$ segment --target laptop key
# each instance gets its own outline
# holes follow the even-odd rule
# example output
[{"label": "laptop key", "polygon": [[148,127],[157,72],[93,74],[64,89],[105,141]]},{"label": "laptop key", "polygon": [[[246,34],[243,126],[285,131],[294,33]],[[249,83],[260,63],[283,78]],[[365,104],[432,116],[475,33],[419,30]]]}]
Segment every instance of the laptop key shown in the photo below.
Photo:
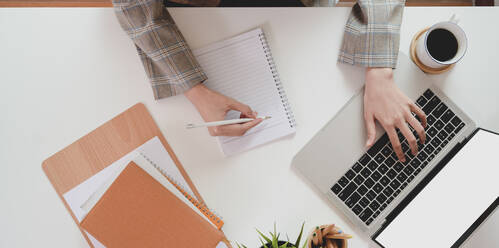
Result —
[{"label": "laptop key", "polygon": [[395,190],[398,189],[401,184],[397,179],[395,179],[390,183],[390,187]]},{"label": "laptop key", "polygon": [[452,134],[455,128],[451,123],[448,123],[444,128],[444,129],[448,134]]},{"label": "laptop key", "polygon": [[416,103],[421,109],[428,101],[424,96],[420,96],[417,100]]},{"label": "laptop key", "polygon": [[394,179],[396,177],[397,173],[394,169],[390,169],[387,173],[387,175],[390,179]]},{"label": "laptop key", "polygon": [[435,123],[434,127],[439,130],[441,130],[444,126],[445,125],[441,120],[437,120]]},{"label": "laptop key", "polygon": [[371,174],[371,172],[368,168],[364,168],[360,173],[362,176],[366,178],[370,176],[369,175]]},{"label": "laptop key", "polygon": [[429,155],[430,154],[432,154],[434,150],[434,148],[431,144],[427,144],[424,149],[424,152]]},{"label": "laptop key", "polygon": [[397,179],[401,182],[406,182],[404,181],[408,178],[407,177],[404,173],[405,172],[400,172],[400,173],[397,177]]},{"label": "laptop key", "polygon": [[459,127],[458,125],[454,131],[455,134],[459,133],[459,132],[465,125],[463,121],[460,125],[459,123]]},{"label": "laptop key", "polygon": [[452,111],[453,110],[448,109],[441,117],[441,120],[445,123],[449,122],[455,115]]},{"label": "laptop key", "polygon": [[387,196],[388,197],[392,195],[394,191],[391,187],[387,186],[389,187],[387,187],[383,190],[383,194]]},{"label": "laptop key", "polygon": [[382,193],[381,193],[376,197],[376,201],[377,200],[379,204],[383,204],[387,199],[387,197]]},{"label": "laptop key", "polygon": [[435,137],[438,133],[437,129],[434,127],[432,127],[428,129],[427,134],[428,136]]},{"label": "laptop key", "polygon": [[396,162],[392,157],[388,157],[385,161],[384,163],[388,166],[391,167],[389,166],[394,166],[392,165]]},{"label": "laptop key", "polygon": [[378,166],[378,164],[374,161],[370,161],[367,166],[371,171],[375,171]]},{"label": "laptop key", "polygon": [[376,196],[376,193],[372,190],[370,190],[366,195],[367,198],[372,201]]},{"label": "laptop key", "polygon": [[345,174],[348,179],[351,180],[355,177],[356,174],[355,173],[353,170],[349,170],[349,172],[348,170],[346,174]]},{"label": "laptop key", "polygon": [[370,158],[368,154],[364,154],[359,160],[360,164],[365,165],[363,166],[367,165],[367,164],[370,160]]},{"label": "laptop key", "polygon": [[374,184],[375,182],[370,178],[368,178],[364,183],[364,184],[367,188],[371,188]]},{"label": "laptop key", "polygon": [[390,168],[386,165],[385,164],[381,165],[378,169],[378,170],[381,174],[385,174],[389,169]]},{"label": "laptop key", "polygon": [[427,89],[423,94],[423,96],[427,99],[431,99],[434,95],[434,93],[429,89]]},{"label": "laptop key", "polygon": [[356,205],[354,205],[356,206],[352,209],[355,214],[358,215],[362,212],[363,208],[358,204]]},{"label": "laptop key", "polygon": [[369,202],[369,200],[365,197],[363,197],[359,202],[360,205],[365,208],[366,207],[368,206]]},{"label": "laptop key", "polygon": [[356,185],[361,185],[364,181],[365,180],[361,175],[357,175],[354,179],[354,182],[358,184]]},{"label": "laptop key", "polygon": [[380,154],[376,155],[375,160],[378,164],[381,164],[385,159],[386,158],[382,155],[384,154],[378,153]]},{"label": "laptop key", "polygon": [[374,185],[373,189],[376,193],[380,193],[382,191],[383,187],[380,183],[376,183],[378,184]]},{"label": "laptop key", "polygon": [[331,189],[333,192],[334,193],[337,195],[342,189],[342,188],[337,182]]},{"label": "laptop key", "polygon": [[343,177],[339,179],[338,183],[343,187],[347,186],[347,185],[349,181],[344,175]]},{"label": "laptop key", "polygon": [[405,154],[410,148],[406,142],[405,141],[401,144],[402,148],[402,150]]},{"label": "laptop key", "polygon": [[380,204],[375,201],[372,201],[370,205],[368,206],[374,211],[376,211],[380,206]]},{"label": "laptop key", "polygon": [[373,211],[368,208],[366,208],[359,216],[362,221],[366,222],[373,213]]},{"label": "laptop key", "polygon": [[392,152],[392,150],[390,146],[388,145],[387,145],[382,149],[381,153],[386,157],[389,157]]},{"label": "laptop key", "polygon": [[431,145],[436,148],[438,148],[441,143],[440,139],[436,137],[431,141]]},{"label": "laptop key", "polygon": [[338,195],[339,198],[343,201],[345,201],[357,188],[357,187],[354,182],[350,182]]},{"label": "laptop key", "polygon": [[412,168],[415,169],[419,167],[421,163],[421,162],[418,158],[414,158],[411,162],[411,164],[410,162]]},{"label": "laptop key", "polygon": [[375,173],[372,173],[371,178],[374,179],[372,180],[376,182],[377,181],[381,178],[381,174],[377,171],[373,172]]},{"label": "laptop key", "polygon": [[383,186],[387,186],[389,184],[390,180],[388,177],[384,176],[380,179],[379,183],[380,182]]},{"label": "laptop key", "polygon": [[458,116],[454,116],[456,117],[452,118],[451,123],[456,127],[460,125],[462,121],[461,120]]},{"label": "laptop key", "polygon": [[388,141],[389,140],[387,135],[386,133],[380,137],[375,143],[367,152],[371,157],[377,156],[376,155],[384,146]]},{"label": "laptop key", "polygon": [[413,166],[407,165],[404,169],[404,173],[407,175],[411,175],[414,171],[415,170],[411,167]]},{"label": "laptop key", "polygon": [[435,109],[432,113],[436,118],[441,118],[439,117],[443,115],[443,114],[448,108],[444,103],[440,103]]},{"label": "laptop key", "polygon": [[364,185],[361,185],[357,190],[357,191],[361,196],[365,194],[368,190]]},{"label": "laptop key", "polygon": [[448,135],[447,132],[444,131],[446,130],[442,130],[442,132],[441,130],[437,136],[441,139],[439,140],[445,141]]},{"label": "laptop key", "polygon": [[361,196],[356,192],[354,192],[345,202],[345,203],[349,208],[353,208],[354,205],[360,200]]},{"label": "laptop key", "polygon": [[400,162],[396,162],[394,166],[394,169],[398,172],[399,172],[403,169],[404,165]]},{"label": "laptop key", "polygon": [[420,150],[417,156],[417,157],[419,160],[420,161],[425,161],[428,156],[426,152],[425,153],[425,149],[421,150]]},{"label": "laptop key", "polygon": [[428,115],[427,118],[427,122],[429,125],[433,125],[433,124],[436,120],[434,116],[432,115]]},{"label": "laptop key", "polygon": [[436,97],[431,98],[428,103],[424,106],[422,110],[423,110],[425,114],[429,115],[436,106],[441,102],[439,98],[438,100],[438,97],[434,96]]}]

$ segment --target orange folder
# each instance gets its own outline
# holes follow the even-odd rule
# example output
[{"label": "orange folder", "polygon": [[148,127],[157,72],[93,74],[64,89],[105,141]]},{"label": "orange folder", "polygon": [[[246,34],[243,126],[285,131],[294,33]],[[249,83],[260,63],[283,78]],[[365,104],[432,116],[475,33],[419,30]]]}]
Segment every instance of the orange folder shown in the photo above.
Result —
[{"label": "orange folder", "polygon": [[224,234],[204,219],[141,168],[132,161],[121,173],[81,223],[81,227],[88,232],[108,248],[129,248],[144,247],[151,248],[176,247],[215,248],[219,242],[224,239]]}]

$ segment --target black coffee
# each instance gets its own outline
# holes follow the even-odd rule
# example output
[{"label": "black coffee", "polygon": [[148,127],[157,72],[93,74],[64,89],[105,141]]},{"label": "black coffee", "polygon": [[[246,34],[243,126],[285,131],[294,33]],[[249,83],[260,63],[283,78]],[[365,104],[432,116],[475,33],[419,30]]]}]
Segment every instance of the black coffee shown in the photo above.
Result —
[{"label": "black coffee", "polygon": [[449,31],[445,29],[438,28],[430,32],[427,38],[427,45],[428,51],[432,57],[440,61],[447,61],[453,58],[456,54],[458,50],[458,43],[456,37]]}]

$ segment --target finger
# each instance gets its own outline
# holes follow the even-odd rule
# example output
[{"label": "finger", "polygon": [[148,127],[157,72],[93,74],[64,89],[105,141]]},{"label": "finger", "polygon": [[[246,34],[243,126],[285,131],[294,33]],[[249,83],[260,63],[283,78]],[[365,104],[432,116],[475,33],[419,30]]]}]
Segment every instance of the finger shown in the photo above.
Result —
[{"label": "finger", "polygon": [[405,162],[406,161],[399,139],[394,127],[384,127],[387,133],[389,138],[392,145],[392,147],[398,158],[401,162]]},{"label": "finger", "polygon": [[370,147],[374,144],[375,136],[376,136],[375,123],[374,116],[369,114],[370,115],[366,115],[364,119],[365,119],[365,123],[367,131],[367,140],[365,145],[368,149]]},{"label": "finger", "polygon": [[258,113],[254,111],[252,112],[252,116],[249,116],[243,113],[240,114],[240,118],[256,118],[258,115]]},{"label": "finger", "polygon": [[257,125],[263,120],[259,118],[252,121],[241,124],[222,125],[220,126],[212,127],[212,132],[210,129],[210,133],[214,136],[241,136],[245,134],[248,130]]},{"label": "finger", "polygon": [[406,139],[410,147],[411,151],[413,155],[417,155],[418,149],[417,141],[415,137],[409,128],[406,122],[405,121],[401,121],[397,126],[403,135]]},{"label": "finger", "polygon": [[420,139],[420,143],[423,144],[425,143],[426,139],[425,131],[423,127],[419,121],[411,114],[410,113],[406,121],[411,125],[416,132],[417,132]]},{"label": "finger", "polygon": [[237,101],[233,99],[232,98],[229,104],[229,108],[233,110],[236,110],[240,112],[246,116],[252,118],[256,118],[256,116],[254,116],[252,109],[247,105]]},{"label": "finger", "polygon": [[[410,110],[416,114],[419,118],[421,121],[423,127],[426,128],[427,126],[427,122],[426,115],[422,109],[417,106],[417,105],[413,103],[413,104],[410,105]],[[412,124],[410,125],[414,127]]]}]

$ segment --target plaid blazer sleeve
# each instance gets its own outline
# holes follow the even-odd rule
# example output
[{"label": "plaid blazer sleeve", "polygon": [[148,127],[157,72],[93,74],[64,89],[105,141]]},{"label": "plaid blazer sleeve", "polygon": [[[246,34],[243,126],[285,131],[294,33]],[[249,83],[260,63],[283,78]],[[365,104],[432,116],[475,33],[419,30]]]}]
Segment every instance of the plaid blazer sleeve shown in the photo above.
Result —
[{"label": "plaid blazer sleeve", "polygon": [[207,77],[193,55],[183,36],[178,29],[174,21],[166,9],[162,0],[113,0],[114,9],[120,25],[134,42],[152,87],[155,99],[159,99],[175,95],[180,94],[207,79]]},{"label": "plaid blazer sleeve", "polygon": [[351,13],[346,24],[343,40],[340,50],[338,61],[354,65],[359,65],[367,67],[388,67],[395,68],[397,63],[397,57],[399,49],[399,37],[403,11],[405,0],[358,0],[352,9]]}]

